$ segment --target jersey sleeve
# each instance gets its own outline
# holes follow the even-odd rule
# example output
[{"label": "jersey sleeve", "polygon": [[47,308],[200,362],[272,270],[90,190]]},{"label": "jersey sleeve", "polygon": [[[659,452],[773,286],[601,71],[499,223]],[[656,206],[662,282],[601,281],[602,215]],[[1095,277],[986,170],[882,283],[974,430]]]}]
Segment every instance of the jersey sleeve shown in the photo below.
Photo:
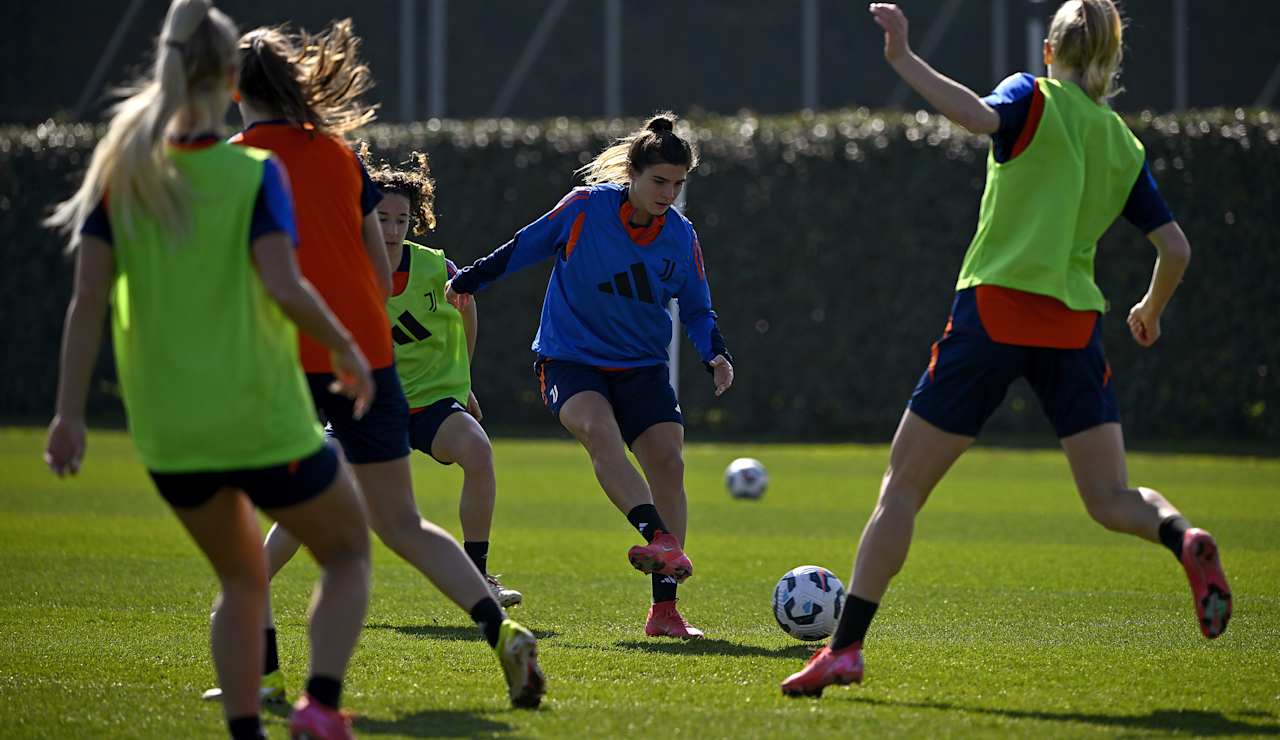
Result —
[{"label": "jersey sleeve", "polygon": [[1159,191],[1149,166],[1149,162],[1145,162],[1126,202],[1122,214],[1124,218],[1141,230],[1144,234],[1148,234],[1164,225],[1174,221],[1174,217]]},{"label": "jersey sleeve", "polygon": [[459,293],[475,293],[502,277],[538,263],[556,254],[568,241],[573,222],[583,212],[591,191],[587,188],[578,188],[568,194],[549,212],[517,232],[512,239],[488,255],[477,260],[471,265],[461,269],[452,280],[453,289]]},{"label": "jersey sleeve", "polygon": [[292,194],[287,174],[282,163],[274,155],[265,161],[262,178],[256,198],[250,226],[249,243],[268,233],[281,232],[287,233],[296,248],[299,241],[295,218]]},{"label": "jersey sleeve", "polygon": [[373,182],[363,162],[353,152],[353,157],[359,170],[362,185],[360,199],[361,212],[365,217],[374,212],[384,196]]},{"label": "jersey sleeve", "polygon": [[113,245],[113,235],[105,199],[102,199],[97,205],[82,224],[79,232],[82,236],[86,235],[96,237],[109,245]]},{"label": "jersey sleeve", "polygon": [[678,302],[680,319],[685,328],[686,334],[694,345],[702,361],[707,364],[718,355],[728,355],[724,340],[717,326],[717,315],[712,308],[711,299],[702,253],[696,231],[692,231],[691,270],[676,296]]},{"label": "jersey sleeve", "polygon": [[1035,77],[1027,73],[1017,73],[1006,78],[988,95],[982,98],[983,102],[995,110],[999,117],[999,127],[992,137],[995,158],[997,162],[1003,162],[1008,160],[1027,120],[1035,87]]}]

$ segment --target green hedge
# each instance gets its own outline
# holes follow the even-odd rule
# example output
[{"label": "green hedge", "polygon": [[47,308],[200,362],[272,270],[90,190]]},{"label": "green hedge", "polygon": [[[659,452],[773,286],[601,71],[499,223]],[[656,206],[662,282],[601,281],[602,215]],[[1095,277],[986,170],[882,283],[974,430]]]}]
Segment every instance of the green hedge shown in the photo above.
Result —
[{"label": "green hedge", "polygon": [[[873,112],[862,109],[820,115],[709,117],[691,123],[704,159],[688,185],[688,214],[699,227],[723,332],[737,358],[737,382],[731,393],[716,401],[708,379],[685,344],[681,397],[692,435],[702,437],[887,439],[943,325],[960,260],[973,229],[984,176],[985,138],[969,135],[938,116]],[[1113,306],[1103,325],[1130,438],[1280,442],[1280,324],[1273,275],[1279,274],[1280,130],[1273,112],[1209,111],[1173,116],[1142,115],[1129,121],[1146,146],[1159,184],[1193,244],[1193,264],[1164,322],[1165,335],[1154,350],[1141,350],[1128,338],[1123,318],[1148,281],[1155,252],[1130,225],[1120,221],[1099,246],[1098,279]],[[554,204],[573,183],[570,172],[610,139],[637,123],[557,120],[535,122],[491,120],[372,127],[365,132],[378,153],[397,160],[416,147],[430,152],[438,184],[440,228],[426,241],[444,248],[460,265],[486,253]],[[0,418],[40,418],[52,409],[57,349],[72,270],[56,239],[36,226],[47,205],[68,193],[100,130],[90,126],[51,126],[0,130],[0,208],[4,221],[0,305],[5,327],[0,354]],[[499,432],[555,429],[537,397],[528,345],[536,327],[548,268],[537,266],[479,295],[481,328],[474,380],[490,427]],[[989,430],[1051,434],[1028,387],[1019,382]],[[108,361],[103,363],[91,402],[95,414],[118,413]]]}]

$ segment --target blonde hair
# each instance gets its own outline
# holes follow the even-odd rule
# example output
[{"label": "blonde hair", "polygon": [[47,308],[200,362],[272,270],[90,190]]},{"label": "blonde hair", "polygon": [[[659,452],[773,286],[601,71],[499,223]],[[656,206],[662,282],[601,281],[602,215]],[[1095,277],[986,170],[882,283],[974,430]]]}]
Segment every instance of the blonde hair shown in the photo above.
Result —
[{"label": "blonde hair", "polygon": [[592,161],[575,171],[589,185],[609,183],[626,185],[631,182],[633,172],[643,172],[648,166],[665,163],[682,166],[691,171],[698,165],[698,154],[694,146],[674,132],[674,128],[677,118],[673,112],[661,112],[650,118],[642,128],[614,142],[598,154]]},{"label": "blonde hair", "polygon": [[411,233],[420,233],[427,230],[435,230],[436,218],[434,211],[435,183],[431,176],[428,157],[424,152],[412,151],[409,159],[397,169],[385,162],[375,164],[368,142],[361,141],[356,153],[366,167],[371,180],[384,195],[402,195],[410,203]]},{"label": "blonde hair", "polygon": [[373,87],[374,80],[368,66],[359,59],[361,41],[354,33],[352,21],[348,18],[334,22],[322,33],[313,35],[304,30],[292,35],[284,26],[259,28],[245,34],[239,43],[241,53],[239,87],[241,95],[251,103],[324,134],[341,136],[375,120],[375,107],[362,104],[358,98]]},{"label": "blonde hair", "polygon": [[1070,68],[1079,72],[1083,89],[1092,99],[1106,101],[1121,92],[1116,79],[1123,52],[1123,19],[1113,0],[1068,0],[1055,13],[1050,26],[1048,38],[1053,50],[1054,64]]},{"label": "blonde hair", "polygon": [[133,236],[139,212],[154,218],[169,235],[182,235],[189,225],[186,185],[164,149],[164,133],[174,115],[185,105],[198,103],[219,92],[226,93],[233,69],[238,32],[232,19],[211,6],[210,0],[172,0],[157,45],[153,74],[121,92],[129,96],[112,107],[109,128],[94,150],[82,183],[73,196],[57,205],[44,224],[65,232],[71,237],[70,248],[77,244],[79,228],[108,193],[120,222],[111,225]]}]

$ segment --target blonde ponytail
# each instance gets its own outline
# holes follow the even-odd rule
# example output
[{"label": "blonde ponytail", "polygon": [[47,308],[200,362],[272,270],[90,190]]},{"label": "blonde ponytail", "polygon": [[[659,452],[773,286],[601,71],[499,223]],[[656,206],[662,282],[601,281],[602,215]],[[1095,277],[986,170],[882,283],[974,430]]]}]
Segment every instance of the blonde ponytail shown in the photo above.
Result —
[{"label": "blonde ponytail", "polygon": [[1123,52],[1123,34],[1124,22],[1113,0],[1068,0],[1056,12],[1051,23],[1048,39],[1053,49],[1054,65],[1073,69],[1080,75],[1082,88],[1092,98],[1103,103],[1121,92],[1116,79]]},{"label": "blonde ponytail", "polygon": [[697,150],[687,141],[674,132],[674,128],[677,118],[673,112],[662,112],[651,117],[642,128],[614,142],[598,154],[592,161],[575,171],[589,185],[610,183],[627,186],[631,181],[633,172],[641,172],[649,166],[662,163],[673,164],[692,170],[699,164]]},{"label": "blonde ponytail", "polygon": [[130,237],[136,232],[138,214],[145,214],[158,222],[168,235],[181,236],[189,226],[186,186],[164,149],[164,134],[174,115],[195,99],[219,90],[226,82],[234,57],[237,34],[234,23],[205,0],[172,0],[160,35],[152,77],[124,91],[129,96],[111,108],[108,130],[94,150],[82,184],[71,198],[58,204],[45,224],[69,234],[73,247],[84,221],[108,192],[120,222],[111,225]]}]

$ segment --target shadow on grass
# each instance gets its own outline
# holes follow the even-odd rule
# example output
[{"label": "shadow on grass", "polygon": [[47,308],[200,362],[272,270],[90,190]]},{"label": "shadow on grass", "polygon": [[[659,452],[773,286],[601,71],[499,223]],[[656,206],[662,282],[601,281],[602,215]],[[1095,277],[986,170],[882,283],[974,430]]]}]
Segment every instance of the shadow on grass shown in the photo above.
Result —
[{"label": "shadow on grass", "polygon": [[516,729],[513,725],[491,718],[484,713],[464,710],[425,710],[389,719],[369,716],[356,716],[353,721],[354,731],[367,735],[393,734],[424,738],[437,737],[470,737],[499,735],[512,732]]},{"label": "shadow on grass", "polygon": [[[397,625],[382,623],[364,625],[366,630],[389,630],[413,637],[460,641],[474,641],[482,639],[480,632],[474,627],[451,625]],[[552,639],[560,634],[552,630],[531,630],[539,640]]]},{"label": "shadow on grass", "polygon": [[[931,709],[997,716],[1006,718],[1061,722],[1076,722],[1105,727],[1191,733],[1198,736],[1250,735],[1259,736],[1280,736],[1280,723],[1257,724],[1232,719],[1219,712],[1196,710],[1164,709],[1155,710],[1145,715],[1120,715],[1096,713],[1032,711],[956,705],[943,702],[919,702],[887,700],[856,696],[849,696],[850,701],[881,706],[921,709]],[[1241,711],[1237,714],[1274,720],[1274,715],[1256,711]]]},{"label": "shadow on grass", "polygon": [[634,640],[619,641],[614,644],[620,648],[628,650],[638,650],[655,653],[678,655],[709,655],[743,657],[747,656],[758,657],[793,658],[807,659],[817,647],[799,644],[778,648],[767,648],[758,646],[741,644],[719,639],[682,640],[661,640],[651,639],[646,641]]}]

